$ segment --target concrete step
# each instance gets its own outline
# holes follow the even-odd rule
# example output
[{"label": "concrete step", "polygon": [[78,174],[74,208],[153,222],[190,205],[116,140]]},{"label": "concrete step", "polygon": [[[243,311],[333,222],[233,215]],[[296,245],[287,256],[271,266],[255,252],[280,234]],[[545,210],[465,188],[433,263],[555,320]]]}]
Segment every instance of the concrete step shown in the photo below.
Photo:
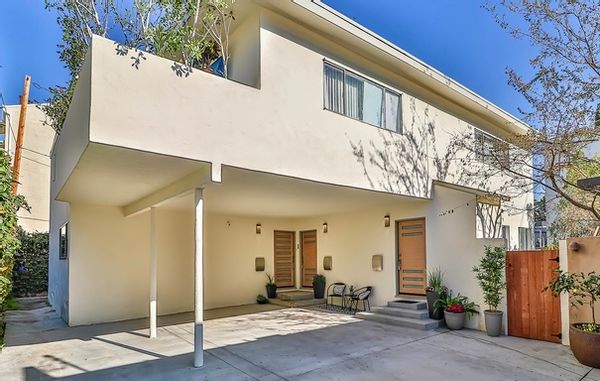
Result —
[{"label": "concrete step", "polygon": [[422,330],[432,330],[438,328],[443,327],[443,321],[439,321],[430,319],[416,319],[382,314],[373,312],[361,312],[356,314],[357,317],[367,320],[375,321],[390,325],[399,326]]},{"label": "concrete step", "polygon": [[411,299],[399,299],[392,301],[388,302],[388,307],[396,308],[400,309],[421,310],[427,310],[427,303],[425,300]]},{"label": "concrete step", "polygon": [[313,291],[295,290],[291,291],[279,291],[277,294],[278,299],[285,301],[292,301],[309,300],[314,298],[314,294]]},{"label": "concrete step", "polygon": [[325,304],[325,299],[318,299],[296,300],[286,301],[279,299],[271,299],[268,301],[272,304],[284,307],[295,308],[309,307],[314,306],[321,305]]},{"label": "concrete step", "polygon": [[384,307],[372,307],[372,312],[380,314],[393,316],[410,318],[415,319],[421,320],[425,319],[429,319],[429,315],[427,309],[415,309],[399,308],[386,306]]}]

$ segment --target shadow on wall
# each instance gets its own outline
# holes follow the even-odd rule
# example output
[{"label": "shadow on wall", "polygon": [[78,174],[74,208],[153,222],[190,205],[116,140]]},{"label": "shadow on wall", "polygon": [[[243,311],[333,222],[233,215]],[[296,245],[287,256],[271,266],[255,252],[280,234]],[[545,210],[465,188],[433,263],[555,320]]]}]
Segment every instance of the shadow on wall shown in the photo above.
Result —
[{"label": "shadow on wall", "polygon": [[431,114],[430,107],[426,106],[423,112],[417,112],[415,99],[410,99],[410,110],[411,120],[408,126],[403,126],[403,132],[399,134],[381,129],[379,133],[381,141],[375,142],[371,140],[367,142],[350,140],[349,142],[357,161],[362,167],[365,176],[372,187],[395,193],[418,197],[431,197],[431,184],[433,180],[445,181],[448,176],[450,165],[456,157],[457,150],[450,147],[443,154],[438,151],[436,132],[439,128]]}]

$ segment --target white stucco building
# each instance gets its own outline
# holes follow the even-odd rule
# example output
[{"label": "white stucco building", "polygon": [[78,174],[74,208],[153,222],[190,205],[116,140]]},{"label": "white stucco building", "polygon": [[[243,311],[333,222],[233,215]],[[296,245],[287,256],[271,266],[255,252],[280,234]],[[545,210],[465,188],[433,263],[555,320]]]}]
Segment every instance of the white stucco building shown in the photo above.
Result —
[{"label": "white stucco building", "polygon": [[[81,71],[67,119],[52,151],[50,270],[49,301],[71,326],[127,319],[162,314],[196,310],[197,338],[201,338],[202,309],[253,303],[258,293],[264,293],[265,272],[255,270],[255,258],[265,258],[268,273],[275,273],[279,287],[307,288],[314,273],[326,275],[328,283],[341,281],[358,286],[374,286],[373,305],[383,304],[400,294],[423,294],[427,269],[441,267],[449,287],[482,302],[471,268],[478,262],[485,245],[503,242],[477,238],[476,199],[494,189],[474,189],[468,179],[463,179],[458,159],[446,155],[452,135],[479,130],[492,140],[526,132],[527,128],[521,121],[378,36],[316,1],[302,0],[237,1],[235,23],[231,37],[230,80],[196,70],[188,76],[178,74],[172,62],[146,53],[138,68],[131,66],[134,50],[119,56],[114,42],[96,36]],[[527,212],[507,214],[502,223],[514,246],[520,229],[530,229]],[[504,202],[503,207],[524,210],[533,203],[533,195],[525,194]],[[383,271],[372,270],[372,256],[383,255]],[[323,270],[323,258],[331,256],[332,270]]]},{"label": "white stucco building", "polygon": [[[26,231],[48,232],[49,228],[50,192],[50,151],[54,141],[55,133],[52,127],[44,123],[46,115],[36,104],[30,104],[27,108],[25,128],[24,130],[18,191],[27,201],[31,211],[21,209],[18,213],[18,224]],[[17,141],[18,127],[20,115],[20,105],[11,105],[3,107],[3,118],[5,127],[3,147],[10,155],[14,164]]]}]

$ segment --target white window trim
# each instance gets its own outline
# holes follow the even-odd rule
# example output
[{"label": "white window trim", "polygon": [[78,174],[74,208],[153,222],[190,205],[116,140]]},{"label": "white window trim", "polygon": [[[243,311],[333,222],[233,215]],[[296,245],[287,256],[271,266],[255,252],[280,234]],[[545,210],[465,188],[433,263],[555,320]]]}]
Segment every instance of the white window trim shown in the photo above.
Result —
[{"label": "white window trim", "polygon": [[[344,110],[342,113],[326,108],[324,103],[325,95],[325,86],[323,86],[323,109],[359,122],[387,131],[398,134],[404,134],[403,111],[403,97],[404,93],[395,88],[361,73],[354,69],[350,68],[346,65],[337,62],[327,58],[323,58],[323,65],[326,64],[344,72],[344,97],[343,102]],[[381,126],[346,115],[345,111],[346,103],[346,88],[345,83],[346,71],[353,75],[382,89],[383,98],[382,99],[382,111],[381,109],[382,126]],[[397,95],[399,99],[399,111],[398,130],[394,130],[386,128],[386,93],[388,92]]]}]

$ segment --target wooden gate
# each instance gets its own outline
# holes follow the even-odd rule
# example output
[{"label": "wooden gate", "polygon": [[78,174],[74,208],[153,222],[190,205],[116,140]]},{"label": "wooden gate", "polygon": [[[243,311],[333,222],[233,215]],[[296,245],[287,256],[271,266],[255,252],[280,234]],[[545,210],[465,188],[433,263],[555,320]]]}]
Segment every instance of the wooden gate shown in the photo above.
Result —
[{"label": "wooden gate", "polygon": [[558,250],[532,250],[528,251],[508,251],[507,256],[507,267],[506,271],[507,287],[508,335],[561,343],[561,330],[560,299],[555,297],[548,291],[542,292],[543,288],[547,286],[556,276],[555,270],[559,269]]}]

